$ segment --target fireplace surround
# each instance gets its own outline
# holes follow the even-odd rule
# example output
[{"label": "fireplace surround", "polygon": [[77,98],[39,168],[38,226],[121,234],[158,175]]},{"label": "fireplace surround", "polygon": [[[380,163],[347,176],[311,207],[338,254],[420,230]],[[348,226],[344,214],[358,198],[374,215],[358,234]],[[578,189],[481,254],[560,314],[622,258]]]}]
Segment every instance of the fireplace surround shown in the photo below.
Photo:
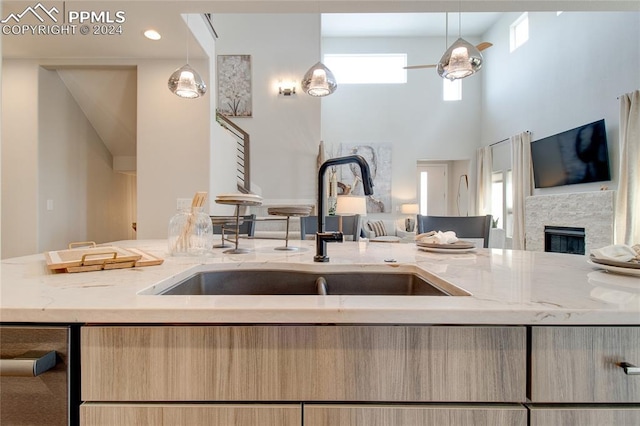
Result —
[{"label": "fireplace surround", "polygon": [[607,190],[578,193],[572,193],[529,196],[525,201],[525,218],[526,250],[535,251],[545,251],[545,226],[576,228],[584,228],[584,254],[589,254],[590,250],[613,244],[614,222],[614,191]]}]

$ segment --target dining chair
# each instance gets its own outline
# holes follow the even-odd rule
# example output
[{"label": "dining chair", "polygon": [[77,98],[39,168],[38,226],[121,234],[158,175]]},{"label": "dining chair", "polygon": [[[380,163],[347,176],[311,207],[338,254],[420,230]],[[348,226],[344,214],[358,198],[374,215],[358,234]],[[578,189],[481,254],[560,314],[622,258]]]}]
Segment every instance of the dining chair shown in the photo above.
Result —
[{"label": "dining chair", "polygon": [[[342,231],[346,241],[350,236],[353,241],[359,240],[360,232],[360,215],[355,215],[331,216],[325,216],[325,231],[338,231],[340,217],[342,220]],[[300,217],[300,225],[301,239],[305,240],[308,235],[315,235],[317,231],[317,216]]]},{"label": "dining chair", "polygon": [[489,248],[489,237],[491,226],[492,215],[478,216],[439,216],[417,215],[417,234],[433,231],[451,231],[455,232],[458,238],[466,238],[483,239],[483,248]]}]

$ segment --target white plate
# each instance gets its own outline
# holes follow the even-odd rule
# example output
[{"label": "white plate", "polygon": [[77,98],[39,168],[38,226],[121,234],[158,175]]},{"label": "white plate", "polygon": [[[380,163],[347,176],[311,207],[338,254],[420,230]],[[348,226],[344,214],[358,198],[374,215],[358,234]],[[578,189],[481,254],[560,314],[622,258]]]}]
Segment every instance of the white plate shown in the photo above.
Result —
[{"label": "white plate", "polygon": [[587,264],[588,263],[593,266],[610,272],[627,275],[640,277],[640,269],[619,267],[601,264],[592,262],[591,260],[587,260]]},{"label": "white plate", "polygon": [[476,247],[474,243],[466,241],[460,240],[454,243],[445,244],[433,243],[427,243],[423,241],[416,241],[416,246],[428,248],[433,248],[451,250],[456,250],[471,249]]},{"label": "white plate", "polygon": [[421,250],[429,252],[440,253],[454,254],[463,253],[467,253],[475,251],[476,250],[475,246],[474,248],[463,249],[457,248],[448,249],[444,248],[436,248],[420,246],[417,246],[418,249]]}]

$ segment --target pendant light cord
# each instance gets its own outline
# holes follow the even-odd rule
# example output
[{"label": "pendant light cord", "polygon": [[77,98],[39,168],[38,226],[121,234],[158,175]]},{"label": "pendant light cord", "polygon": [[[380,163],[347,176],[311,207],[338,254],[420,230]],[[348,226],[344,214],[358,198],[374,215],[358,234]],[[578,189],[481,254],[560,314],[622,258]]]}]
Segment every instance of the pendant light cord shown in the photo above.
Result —
[{"label": "pendant light cord", "polygon": [[445,12],[446,25],[445,26],[445,52],[448,47],[448,12]]},{"label": "pendant light cord", "polygon": [[186,51],[187,55],[186,59],[187,64],[189,64],[189,14],[187,14],[186,29]]},{"label": "pendant light cord", "polygon": [[459,28],[458,26],[459,32],[459,38],[461,38],[461,1],[459,1]]}]

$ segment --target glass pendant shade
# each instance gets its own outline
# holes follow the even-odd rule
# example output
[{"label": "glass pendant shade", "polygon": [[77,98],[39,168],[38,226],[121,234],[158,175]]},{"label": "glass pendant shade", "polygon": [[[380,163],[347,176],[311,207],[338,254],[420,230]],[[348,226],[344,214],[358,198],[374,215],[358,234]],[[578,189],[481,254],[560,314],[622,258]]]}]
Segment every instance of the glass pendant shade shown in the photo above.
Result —
[{"label": "glass pendant shade", "polygon": [[172,73],[168,81],[168,86],[169,90],[178,96],[183,98],[187,98],[191,99],[203,96],[206,92],[207,87],[200,75],[192,68],[187,64]]},{"label": "glass pendant shade", "polygon": [[318,62],[306,72],[301,82],[301,86],[304,92],[312,96],[317,97],[327,96],[335,92],[337,88],[337,83],[334,75],[325,65],[320,62]]},{"label": "glass pendant shade", "polygon": [[442,78],[446,78],[453,81],[454,80],[464,78],[473,74],[480,70],[483,62],[483,58],[479,50],[474,46],[460,37],[446,50],[437,66],[437,72]]}]

